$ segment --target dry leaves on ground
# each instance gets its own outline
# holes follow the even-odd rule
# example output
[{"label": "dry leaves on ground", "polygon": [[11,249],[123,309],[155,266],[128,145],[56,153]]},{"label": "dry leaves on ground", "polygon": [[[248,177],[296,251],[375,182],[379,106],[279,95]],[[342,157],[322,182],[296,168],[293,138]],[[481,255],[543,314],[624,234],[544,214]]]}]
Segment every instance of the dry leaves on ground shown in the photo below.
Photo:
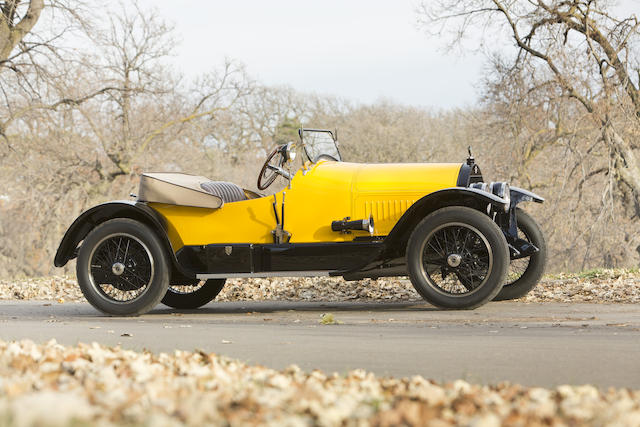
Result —
[{"label": "dry leaves on ground", "polygon": [[640,425],[640,391],[610,389],[603,392],[591,386],[562,386],[554,389],[532,388],[506,384],[491,386],[473,385],[461,380],[441,385],[418,376],[410,378],[380,378],[361,370],[352,371],[343,376],[315,371],[308,374],[293,366],[281,371],[246,364],[213,354],[177,351],[173,355],[134,352],[95,344],[66,347],[51,341],[41,346],[27,340],[8,343],[0,341],[0,425],[24,426],[71,425],[197,425],[210,424],[251,425],[374,425],[385,426],[409,424],[497,426],[504,423],[515,425],[572,425],[588,423],[598,425]]},{"label": "dry leaves on ground", "polygon": [[[420,301],[420,297],[406,278],[381,278],[377,280],[364,279],[360,281],[348,282],[340,278],[317,277],[310,278],[229,279],[216,301],[268,300],[301,301]],[[580,274],[569,274],[546,276],[536,288],[521,300],[527,302],[581,302],[604,303],[640,303],[640,273],[626,270],[599,270]],[[25,300],[29,299],[63,301],[83,301],[84,299],[75,279],[68,277],[50,277],[36,279],[0,280],[0,299],[9,300]]]}]

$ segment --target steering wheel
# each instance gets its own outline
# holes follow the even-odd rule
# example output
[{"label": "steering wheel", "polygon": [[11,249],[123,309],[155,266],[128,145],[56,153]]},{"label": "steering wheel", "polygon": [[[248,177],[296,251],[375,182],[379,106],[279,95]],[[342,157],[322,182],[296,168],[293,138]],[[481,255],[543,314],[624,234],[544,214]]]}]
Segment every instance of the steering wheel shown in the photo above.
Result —
[{"label": "steering wheel", "polygon": [[290,179],[291,175],[282,168],[286,160],[286,151],[285,151],[287,144],[283,144],[274,148],[267,158],[259,174],[257,182],[257,186],[259,190],[264,190],[270,186],[276,179],[278,175],[284,176],[286,178]]}]

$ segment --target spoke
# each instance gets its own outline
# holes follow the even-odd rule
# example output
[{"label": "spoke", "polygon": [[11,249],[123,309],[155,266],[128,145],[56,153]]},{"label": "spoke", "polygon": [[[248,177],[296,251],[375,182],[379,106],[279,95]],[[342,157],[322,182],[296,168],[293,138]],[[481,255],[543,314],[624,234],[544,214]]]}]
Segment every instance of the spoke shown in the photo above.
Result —
[{"label": "spoke", "polygon": [[446,244],[444,248],[438,236],[438,233],[437,233],[433,236],[443,256],[446,256]]},{"label": "spoke", "polygon": [[466,278],[459,273],[456,273],[456,275],[461,284],[468,290],[466,291],[472,291],[473,289],[473,287],[468,285],[467,282]]},{"label": "spoke", "polygon": [[439,249],[434,246],[433,245],[430,241],[428,244],[436,253],[438,255],[444,258],[445,254],[441,249],[441,248]]},{"label": "spoke", "polygon": [[466,230],[465,236],[462,249],[461,252],[464,252],[466,249],[468,252],[467,248],[467,244],[469,240],[470,231],[468,230]]},{"label": "spoke", "polygon": [[95,260],[101,264],[101,265],[104,264],[105,266],[110,264],[109,260],[103,251],[101,251],[93,258],[97,259]]},{"label": "spoke", "polygon": [[443,229],[443,234],[445,249],[445,254],[447,253],[449,248],[447,240],[446,231],[446,229]]},{"label": "spoke", "polygon": [[455,252],[459,253],[460,252],[459,247],[460,249],[460,234],[463,230],[460,228],[458,228],[454,230],[455,235],[453,240],[455,245]]},{"label": "spoke", "polygon": [[135,285],[135,284],[128,280],[124,274],[120,276],[119,275],[119,279],[123,281],[128,283],[130,285],[134,287],[134,289],[139,289],[140,287]]},{"label": "spoke", "polygon": [[111,248],[109,254],[110,252],[111,262],[112,264],[116,262],[117,262],[117,247],[114,241],[109,241],[110,245],[109,245]]},{"label": "spoke", "polygon": [[116,250],[115,260],[118,260],[119,258],[118,256],[120,252],[120,248],[122,241],[122,237],[120,237]]},{"label": "spoke", "polygon": [[127,256],[129,248],[130,242],[132,241],[128,240],[127,239],[127,244],[124,257],[124,261],[126,261]]},{"label": "spoke", "polygon": [[476,287],[474,285],[473,274],[473,270],[467,263],[465,266],[467,269],[469,273],[469,282],[472,289]]},{"label": "spoke", "polygon": [[[489,271],[490,253],[484,239],[473,230],[465,226],[452,226],[444,227],[432,234],[427,243],[422,259],[425,271],[431,282],[447,293],[458,295],[471,292],[478,288],[485,280]],[[447,256],[455,252],[462,257],[461,263],[456,267],[449,267]]]},{"label": "spoke", "polygon": [[103,243],[103,244],[96,255],[96,256],[99,260],[100,263],[104,265],[104,268],[111,268],[112,263],[113,265],[113,260],[110,252],[108,249],[108,242],[105,243],[107,244]]},{"label": "spoke", "polygon": [[138,280],[141,284],[142,286],[147,285],[147,284],[149,280],[142,277],[138,275],[134,272],[133,271],[129,271],[127,274],[130,276],[132,276]]},{"label": "spoke", "polygon": [[103,282],[106,282],[108,279],[108,273],[101,269],[92,269],[91,273],[94,278],[94,280],[98,285]]}]

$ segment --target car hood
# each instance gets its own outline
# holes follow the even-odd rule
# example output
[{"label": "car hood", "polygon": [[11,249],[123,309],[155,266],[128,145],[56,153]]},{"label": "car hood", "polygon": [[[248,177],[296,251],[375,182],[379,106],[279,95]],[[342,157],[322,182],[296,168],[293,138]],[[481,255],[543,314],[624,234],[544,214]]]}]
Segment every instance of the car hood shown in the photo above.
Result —
[{"label": "car hood", "polygon": [[416,196],[424,195],[444,188],[456,186],[462,163],[401,163],[379,164],[369,164],[323,161],[317,164],[314,169],[315,174],[334,178],[336,180],[350,183],[351,191],[360,194],[375,194],[379,195],[388,194],[412,194]]},{"label": "car hood", "polygon": [[[301,206],[307,210],[312,206],[314,212],[321,205],[322,214],[314,213],[314,217],[328,217],[334,220],[349,217],[353,219],[375,218],[375,235],[386,235],[410,206],[423,197],[433,192],[447,188],[455,187],[463,164],[455,163],[364,164],[329,161],[321,161],[304,171],[302,170],[293,178],[291,190],[287,194],[288,206]],[[331,234],[327,219],[322,219],[327,225],[327,232]]]}]

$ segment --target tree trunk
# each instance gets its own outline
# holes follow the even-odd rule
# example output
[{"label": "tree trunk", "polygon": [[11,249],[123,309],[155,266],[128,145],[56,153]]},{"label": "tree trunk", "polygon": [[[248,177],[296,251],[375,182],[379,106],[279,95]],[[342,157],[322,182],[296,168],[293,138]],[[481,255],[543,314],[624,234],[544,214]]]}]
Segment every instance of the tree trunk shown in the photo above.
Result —
[{"label": "tree trunk", "polygon": [[[615,161],[614,166],[618,182],[626,185],[632,194],[632,198],[636,215],[640,217],[640,164],[630,143],[625,140],[613,127],[610,123],[603,127],[603,137],[606,144],[615,151]],[[620,188],[624,191],[626,189]]]},{"label": "tree trunk", "polygon": [[[2,11],[10,14],[12,16],[6,16],[4,12],[0,18],[0,63],[7,60],[15,48],[31,30],[37,22],[44,7],[44,0],[30,0],[28,9],[25,15],[17,24],[13,25],[14,16],[14,11],[12,7],[3,7]],[[15,0],[7,0],[7,3],[16,3]]]}]

